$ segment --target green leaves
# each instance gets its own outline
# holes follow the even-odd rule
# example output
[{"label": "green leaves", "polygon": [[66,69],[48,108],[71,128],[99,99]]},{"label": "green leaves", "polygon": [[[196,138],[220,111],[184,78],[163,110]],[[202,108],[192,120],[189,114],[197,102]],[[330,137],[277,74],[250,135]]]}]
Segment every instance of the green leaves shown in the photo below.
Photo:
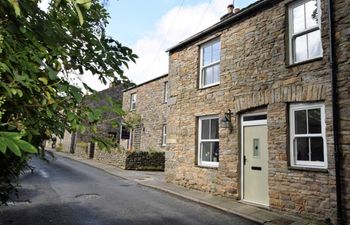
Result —
[{"label": "green leaves", "polygon": [[21,140],[22,136],[20,133],[16,132],[0,132],[0,153],[1,151],[4,155],[5,154],[7,149],[17,156],[20,157],[22,154],[22,152],[33,153],[37,153],[37,149],[31,144],[27,141]]},{"label": "green leaves", "polygon": [[38,80],[40,81],[45,85],[49,84],[48,83],[48,81],[46,77],[39,77]]},{"label": "green leaves", "polygon": [[8,0],[8,1],[12,6],[15,12],[16,16],[20,16],[21,11],[20,9],[18,0]]},{"label": "green leaves", "polygon": [[23,151],[34,154],[35,153],[37,153],[37,149],[34,146],[27,142],[22,140],[18,140],[16,143],[20,148]]},{"label": "green leaves", "polygon": [[92,4],[92,1],[90,0],[76,0],[76,4],[77,3],[81,5],[86,9],[89,10]]}]

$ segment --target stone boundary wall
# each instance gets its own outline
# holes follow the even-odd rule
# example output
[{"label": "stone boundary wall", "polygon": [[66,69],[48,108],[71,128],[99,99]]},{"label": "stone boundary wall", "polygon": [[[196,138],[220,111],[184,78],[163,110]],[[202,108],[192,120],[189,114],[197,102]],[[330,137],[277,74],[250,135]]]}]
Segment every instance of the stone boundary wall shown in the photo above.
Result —
[{"label": "stone boundary wall", "polygon": [[[107,150],[101,150],[96,146],[93,159],[104,164],[115,166],[121,169],[132,170],[160,171],[164,171],[165,159],[165,152],[131,152],[120,150],[116,148],[112,149],[108,152]],[[85,159],[89,159],[89,154],[90,144],[80,142],[76,144],[74,155]],[[67,154],[71,154],[67,148],[65,148],[59,151]]]},{"label": "stone boundary wall", "polygon": [[165,153],[163,152],[130,152],[132,153],[128,153],[126,159],[125,164],[125,169],[128,170],[145,170],[160,171],[164,171],[165,157]]}]

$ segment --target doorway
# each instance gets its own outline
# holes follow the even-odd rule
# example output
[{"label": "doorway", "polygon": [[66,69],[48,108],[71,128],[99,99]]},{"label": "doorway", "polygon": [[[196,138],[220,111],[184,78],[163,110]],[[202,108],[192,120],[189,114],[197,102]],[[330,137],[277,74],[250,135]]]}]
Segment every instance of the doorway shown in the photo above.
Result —
[{"label": "doorway", "polygon": [[242,116],[241,126],[242,126],[241,132],[242,136],[242,174],[242,200],[253,203],[266,206],[269,206],[268,185],[268,154],[267,131],[267,118],[266,113],[262,114],[247,114]]}]

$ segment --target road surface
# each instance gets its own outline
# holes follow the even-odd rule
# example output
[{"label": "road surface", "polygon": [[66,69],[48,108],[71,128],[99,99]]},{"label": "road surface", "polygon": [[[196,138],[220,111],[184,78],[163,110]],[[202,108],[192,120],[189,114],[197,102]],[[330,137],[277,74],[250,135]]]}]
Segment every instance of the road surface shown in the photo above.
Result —
[{"label": "road surface", "polygon": [[8,207],[0,206],[0,225],[167,225],[239,225],[249,225],[254,223],[233,215],[155,190],[141,186],[136,182],[113,176],[95,168],[67,159],[59,157],[49,163],[34,158],[30,163],[35,167],[34,174],[28,170],[21,178],[19,192],[19,199],[13,198]]}]

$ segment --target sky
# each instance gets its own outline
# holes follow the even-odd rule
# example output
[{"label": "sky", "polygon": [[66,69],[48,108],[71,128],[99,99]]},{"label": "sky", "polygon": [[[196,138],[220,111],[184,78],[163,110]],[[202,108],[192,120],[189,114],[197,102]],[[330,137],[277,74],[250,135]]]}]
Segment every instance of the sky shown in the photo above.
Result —
[{"label": "sky", "polygon": [[[125,75],[132,81],[139,84],[168,73],[168,56],[166,50],[187,38],[216,23],[219,22],[221,16],[227,13],[227,5],[232,4],[233,0],[134,0],[109,0],[106,7],[111,17],[106,30],[107,34],[133,50],[139,57],[135,63],[129,62],[129,69],[125,71]],[[88,74],[82,79],[90,86],[97,90],[102,90],[108,87],[103,85],[92,76]],[[256,1],[254,0],[236,0],[234,4],[236,8],[244,8]]]},{"label": "sky", "polygon": [[[139,57],[135,64],[130,62],[129,69],[124,72],[134,83],[139,84],[160,76],[168,72],[168,54],[166,50],[187,38],[216,23],[219,22],[221,16],[227,13],[227,5],[232,4],[233,0],[150,0],[146,1],[138,0],[109,0],[108,6],[106,6],[111,18],[107,27],[107,34],[133,50]],[[243,8],[255,2],[255,0],[236,0],[234,4],[236,8]]]}]

